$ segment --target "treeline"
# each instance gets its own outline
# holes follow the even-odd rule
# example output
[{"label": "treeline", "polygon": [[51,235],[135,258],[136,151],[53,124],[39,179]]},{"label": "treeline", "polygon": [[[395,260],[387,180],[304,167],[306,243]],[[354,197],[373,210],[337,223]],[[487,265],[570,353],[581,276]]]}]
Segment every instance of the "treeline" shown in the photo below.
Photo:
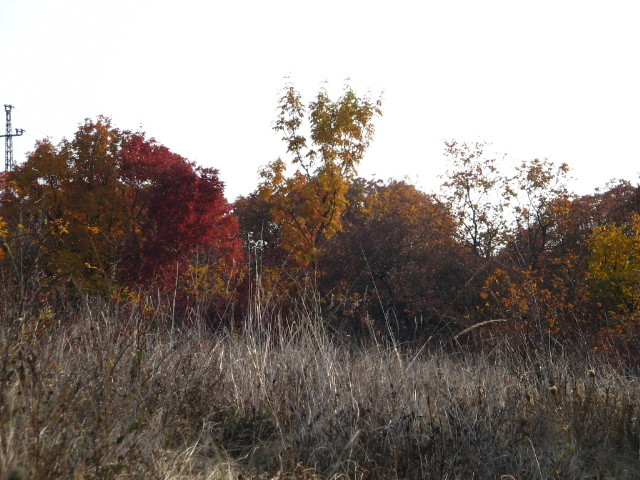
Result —
[{"label": "treeline", "polygon": [[596,348],[635,352],[640,332],[640,189],[625,180],[612,184],[605,190],[578,197],[565,186],[569,167],[538,159],[524,162],[513,172],[501,172],[482,144],[446,143],[449,171],[438,193],[428,194],[403,181],[374,181],[357,177],[357,168],[373,138],[375,118],[381,115],[380,100],[358,95],[348,86],[336,101],[323,90],[307,106],[293,86],[286,86],[280,99],[274,127],[286,144],[286,156],[263,167],[257,190],[229,205],[216,170],[197,167],[141,133],[118,130],[105,118],[85,121],[72,139],[54,145],[47,140],[39,141],[25,163],[2,177],[0,216],[2,301],[50,312],[88,291],[142,303],[149,297],[162,298],[189,323],[196,316],[212,323],[239,321],[257,315],[268,322],[288,322],[302,309],[314,307],[333,328],[357,335],[381,331],[402,340],[455,339],[462,342],[480,336],[523,334],[523,338],[586,339]]}]

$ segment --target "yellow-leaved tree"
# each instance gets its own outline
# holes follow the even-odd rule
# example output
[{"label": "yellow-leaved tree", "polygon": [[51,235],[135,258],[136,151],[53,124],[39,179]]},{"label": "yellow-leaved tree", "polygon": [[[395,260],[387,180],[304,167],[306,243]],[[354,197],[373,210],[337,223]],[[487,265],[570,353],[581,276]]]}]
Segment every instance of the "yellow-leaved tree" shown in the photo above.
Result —
[{"label": "yellow-leaved tree", "polygon": [[[322,241],[331,237],[342,228],[342,216],[347,206],[347,193],[349,185],[356,173],[356,168],[366,152],[374,132],[373,119],[381,114],[380,100],[374,101],[367,97],[359,97],[348,84],[338,100],[332,100],[324,89],[319,92],[315,100],[305,107],[299,94],[291,84],[284,88],[279,102],[277,118],[274,127],[275,131],[281,132],[295,170],[291,176],[286,175],[287,164],[281,158],[271,163],[261,171],[262,181],[258,189],[258,197],[269,204],[269,212],[272,220],[278,227],[281,247],[290,252],[300,266],[312,265],[316,267],[321,251]],[[308,135],[303,134],[303,130],[309,131]]]},{"label": "yellow-leaved tree", "polygon": [[630,222],[622,225],[611,224],[594,228],[590,241],[590,252],[589,273],[595,298],[608,310],[620,314],[632,314],[640,308],[640,215],[634,214]]}]

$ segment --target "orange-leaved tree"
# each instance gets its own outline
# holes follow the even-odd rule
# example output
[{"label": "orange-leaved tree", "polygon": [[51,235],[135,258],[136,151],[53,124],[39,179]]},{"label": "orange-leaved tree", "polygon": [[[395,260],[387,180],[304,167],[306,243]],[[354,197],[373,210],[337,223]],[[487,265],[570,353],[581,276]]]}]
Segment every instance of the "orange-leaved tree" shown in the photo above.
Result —
[{"label": "orange-leaved tree", "polygon": [[506,244],[496,259],[497,267],[486,281],[483,294],[485,298],[484,310],[509,320],[513,330],[525,331],[538,337],[545,333],[567,333],[575,331],[575,315],[579,310],[576,297],[582,293],[579,282],[579,258],[575,249],[566,248],[571,234],[569,219],[577,214],[566,186],[567,164],[556,165],[545,158],[522,162],[516,169],[516,175],[509,180],[507,192],[509,203],[513,208],[510,216],[511,224],[505,236]]}]

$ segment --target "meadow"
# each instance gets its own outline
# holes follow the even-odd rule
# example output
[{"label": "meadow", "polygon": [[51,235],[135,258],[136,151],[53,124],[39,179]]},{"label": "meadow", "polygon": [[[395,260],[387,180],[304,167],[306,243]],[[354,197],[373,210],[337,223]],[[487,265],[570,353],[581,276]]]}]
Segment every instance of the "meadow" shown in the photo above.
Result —
[{"label": "meadow", "polygon": [[264,317],[254,308],[242,326],[211,329],[197,320],[189,326],[176,322],[168,308],[87,298],[57,314],[17,317],[18,305],[3,305],[0,354],[0,478],[173,479],[489,479],[632,479],[640,469],[640,379],[636,368],[624,359],[601,355],[597,351],[563,347],[550,341],[544,347],[524,338],[499,336],[461,345],[456,341],[407,345],[375,332],[357,339],[333,330],[317,307],[303,304],[289,321]]}]

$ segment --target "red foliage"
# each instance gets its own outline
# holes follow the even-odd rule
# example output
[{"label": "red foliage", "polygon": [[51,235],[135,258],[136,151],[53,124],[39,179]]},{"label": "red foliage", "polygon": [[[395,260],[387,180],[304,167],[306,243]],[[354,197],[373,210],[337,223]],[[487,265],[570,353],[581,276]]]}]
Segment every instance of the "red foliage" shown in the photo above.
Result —
[{"label": "red foliage", "polygon": [[200,168],[140,133],[123,132],[111,126],[109,119],[100,116],[97,121],[88,120],[82,124],[72,140],[64,140],[57,146],[46,140],[38,143],[26,162],[8,175],[8,187],[3,193],[0,214],[15,233],[8,240],[22,260],[15,284],[25,283],[19,277],[27,272],[48,283],[65,282],[85,289],[106,291],[117,285],[133,287],[168,286],[197,262],[201,268],[205,258],[208,275],[212,278],[226,278],[238,270],[234,265],[242,264],[243,252],[237,220],[224,196],[224,187],[215,169]]},{"label": "red foliage", "polygon": [[238,236],[238,224],[223,194],[223,183],[218,179],[218,170],[196,167],[185,159],[152,140],[146,140],[140,133],[132,136],[124,143],[118,165],[131,220],[127,253],[128,260],[123,266],[123,271],[129,278],[144,282],[151,280],[171,281],[176,270],[180,271],[198,248],[216,251],[217,256],[229,262],[241,262],[243,258],[242,245]]}]

